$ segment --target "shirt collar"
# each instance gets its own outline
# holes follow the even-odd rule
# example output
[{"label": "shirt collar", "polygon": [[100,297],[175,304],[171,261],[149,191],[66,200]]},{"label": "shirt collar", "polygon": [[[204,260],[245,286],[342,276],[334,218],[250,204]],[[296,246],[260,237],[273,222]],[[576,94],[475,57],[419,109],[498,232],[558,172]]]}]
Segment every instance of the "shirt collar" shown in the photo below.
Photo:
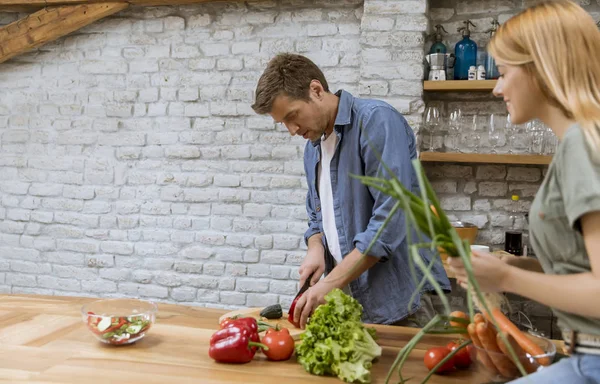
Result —
[{"label": "shirt collar", "polygon": [[[341,132],[341,127],[342,127],[351,123],[351,114],[354,98],[351,94],[343,90],[339,90],[334,94],[340,98],[338,106],[338,110],[334,124],[334,131]],[[310,143],[315,147],[321,143],[321,137],[315,141]]]}]

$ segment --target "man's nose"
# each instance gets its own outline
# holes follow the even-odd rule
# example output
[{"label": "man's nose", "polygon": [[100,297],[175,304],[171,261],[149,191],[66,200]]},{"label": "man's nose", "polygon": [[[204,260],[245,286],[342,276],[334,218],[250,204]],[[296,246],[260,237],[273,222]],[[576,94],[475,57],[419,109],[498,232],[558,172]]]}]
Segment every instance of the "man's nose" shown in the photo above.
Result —
[{"label": "man's nose", "polygon": [[292,136],[295,136],[299,129],[299,126],[295,124],[291,123],[287,124],[286,125],[286,126],[288,130]]}]

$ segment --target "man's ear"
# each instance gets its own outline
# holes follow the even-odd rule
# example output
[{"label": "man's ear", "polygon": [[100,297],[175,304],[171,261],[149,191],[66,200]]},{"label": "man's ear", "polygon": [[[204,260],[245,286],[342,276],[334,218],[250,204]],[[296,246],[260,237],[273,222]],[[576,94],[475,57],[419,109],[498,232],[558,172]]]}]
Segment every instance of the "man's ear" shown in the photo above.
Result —
[{"label": "man's ear", "polygon": [[320,81],[313,79],[310,84],[310,92],[316,99],[321,100],[323,98],[325,91]]}]

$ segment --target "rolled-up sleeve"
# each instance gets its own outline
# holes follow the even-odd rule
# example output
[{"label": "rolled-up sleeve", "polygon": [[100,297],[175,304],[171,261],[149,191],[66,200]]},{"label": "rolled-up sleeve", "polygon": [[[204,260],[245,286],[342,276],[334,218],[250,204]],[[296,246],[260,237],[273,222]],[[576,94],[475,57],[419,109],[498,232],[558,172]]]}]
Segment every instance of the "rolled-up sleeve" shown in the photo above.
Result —
[{"label": "rolled-up sleeve", "polygon": [[[412,130],[403,116],[396,111],[386,106],[377,106],[363,119],[360,145],[361,155],[364,162],[364,174],[368,176],[390,179],[391,175],[386,170],[379,158],[380,155],[383,162],[406,188],[411,190],[415,175],[411,160],[411,152],[415,150],[415,142]],[[360,252],[364,254],[396,202],[396,200],[374,188],[369,188],[370,193],[374,200],[371,218],[366,229],[354,236],[354,245]],[[406,229],[403,211],[398,210],[369,252],[369,256],[379,257],[385,261],[400,245],[406,237]]]},{"label": "rolled-up sleeve", "polygon": [[306,208],[308,219],[308,228],[305,232],[304,237],[305,244],[308,245],[308,239],[312,236],[316,234],[321,233],[321,224],[318,216],[315,209],[314,205],[313,192],[311,182],[312,175],[307,168],[307,162],[305,157],[304,165],[305,173],[307,178],[308,190],[306,196]]}]

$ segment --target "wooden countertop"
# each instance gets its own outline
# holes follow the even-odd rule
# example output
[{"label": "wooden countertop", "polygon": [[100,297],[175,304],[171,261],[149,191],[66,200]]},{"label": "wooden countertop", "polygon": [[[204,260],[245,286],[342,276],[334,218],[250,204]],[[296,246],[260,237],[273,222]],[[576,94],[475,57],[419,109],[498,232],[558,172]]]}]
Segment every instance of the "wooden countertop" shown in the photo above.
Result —
[{"label": "wooden countertop", "polygon": [[[261,354],[257,354],[251,363],[240,365],[218,364],[208,357],[209,338],[218,326],[218,317],[227,311],[207,308],[160,304],[156,323],[143,340],[129,346],[111,346],[100,343],[83,324],[80,311],[82,305],[95,299],[74,297],[29,295],[0,295],[0,383],[117,383],[137,384],[166,383],[263,383],[278,382],[287,384],[304,383],[342,383],[338,378],[309,375],[294,358],[284,362],[270,362]],[[384,326],[375,326],[379,335],[378,343],[383,346],[383,357],[373,365],[373,383],[383,383],[387,372],[399,350],[419,330],[411,328]],[[431,346],[445,345],[450,337],[438,335],[424,338],[405,365],[405,378],[410,377],[418,384],[427,373],[423,360],[424,351]],[[446,376],[433,376],[429,382],[433,384],[460,383],[482,383],[475,372],[462,371]]]}]

